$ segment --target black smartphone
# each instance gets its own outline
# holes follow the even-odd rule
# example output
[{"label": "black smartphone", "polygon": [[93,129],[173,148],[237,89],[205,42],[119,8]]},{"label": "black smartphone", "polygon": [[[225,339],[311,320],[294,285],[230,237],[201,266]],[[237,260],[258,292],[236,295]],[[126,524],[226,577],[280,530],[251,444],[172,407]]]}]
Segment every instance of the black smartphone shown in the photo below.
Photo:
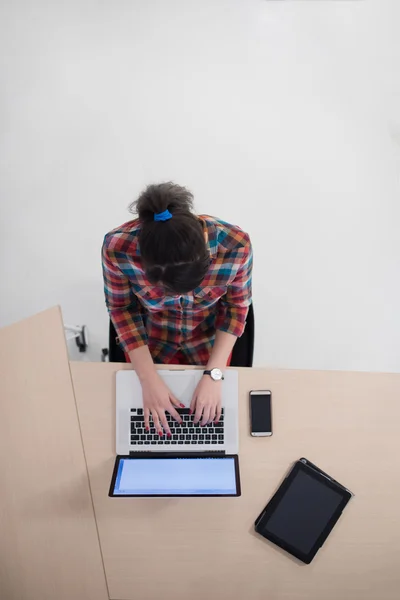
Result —
[{"label": "black smartphone", "polygon": [[271,391],[267,390],[262,391],[250,391],[250,413],[251,435],[257,437],[272,436],[272,421],[271,398]]}]

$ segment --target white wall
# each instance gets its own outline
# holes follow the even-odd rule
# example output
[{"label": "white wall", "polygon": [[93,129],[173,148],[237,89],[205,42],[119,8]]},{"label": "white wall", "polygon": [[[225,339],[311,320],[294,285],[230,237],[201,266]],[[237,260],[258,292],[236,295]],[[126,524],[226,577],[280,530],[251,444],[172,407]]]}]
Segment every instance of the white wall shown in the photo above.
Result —
[{"label": "white wall", "polygon": [[172,179],[193,189],[198,209],[232,221],[250,232],[255,248],[254,297],[257,323],[256,364],[287,367],[400,371],[400,40],[399,36],[400,10],[398,1],[365,1],[161,0],[106,2],[88,0],[3,2],[0,9],[1,163],[1,320],[4,325],[59,302],[66,322],[88,325],[91,338],[89,358],[99,360],[100,348],[107,345],[107,317],[103,299],[99,252],[104,233],[129,218],[126,207],[146,183]]}]

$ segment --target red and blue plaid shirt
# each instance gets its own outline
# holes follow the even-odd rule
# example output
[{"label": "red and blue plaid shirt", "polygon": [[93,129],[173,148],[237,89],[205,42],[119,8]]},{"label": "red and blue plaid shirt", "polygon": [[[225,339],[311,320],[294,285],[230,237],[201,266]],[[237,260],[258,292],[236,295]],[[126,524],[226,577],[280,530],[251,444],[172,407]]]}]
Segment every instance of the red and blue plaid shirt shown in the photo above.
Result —
[{"label": "red and blue plaid shirt", "polygon": [[146,277],[142,264],[138,239],[140,220],[133,220],[113,230],[105,236],[102,251],[102,259],[106,305],[124,350],[128,352],[142,345],[148,344],[153,360],[158,363],[170,363],[177,353],[183,354],[188,364],[206,364],[212,349],[216,330],[228,332],[238,337],[242,335],[252,295],[251,281],[252,269],[252,250],[249,236],[239,228],[209,216],[201,216],[210,255],[210,268],[201,285],[190,293],[179,296],[167,296],[163,288],[151,284]]}]

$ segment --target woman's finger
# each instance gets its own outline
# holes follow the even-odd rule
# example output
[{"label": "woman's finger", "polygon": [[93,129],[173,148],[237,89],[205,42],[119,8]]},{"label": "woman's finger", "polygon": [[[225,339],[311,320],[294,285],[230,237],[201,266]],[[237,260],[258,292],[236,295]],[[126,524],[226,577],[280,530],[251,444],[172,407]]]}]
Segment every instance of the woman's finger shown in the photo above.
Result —
[{"label": "woman's finger", "polygon": [[203,417],[201,422],[201,426],[203,426],[207,424],[209,422],[210,418],[210,413],[211,407],[209,406],[205,406],[203,412]]},{"label": "woman's finger", "polygon": [[196,394],[194,394],[190,405],[189,414],[194,414],[196,410],[197,401],[197,397]]},{"label": "woman's finger", "polygon": [[216,414],[216,408],[215,406],[211,406],[210,409],[208,421],[208,423],[212,423],[214,421]]},{"label": "woman's finger", "polygon": [[185,405],[183,404],[170,392],[169,395],[171,402],[175,407],[180,408],[185,408]]},{"label": "woman's finger", "polygon": [[144,411],[144,420],[145,428],[148,432],[150,428],[150,413],[149,409],[145,408]]},{"label": "woman's finger", "polygon": [[159,410],[158,412],[160,421],[164,429],[164,431],[169,438],[171,435],[170,429],[168,423],[165,412],[164,410]]},{"label": "woman's finger", "polygon": [[178,413],[173,407],[171,404],[171,408],[166,409],[171,416],[180,424],[182,423],[182,419],[180,415]]},{"label": "woman's finger", "polygon": [[203,405],[199,402],[197,398],[196,397],[196,402],[194,418],[194,423],[197,424],[200,420],[202,418],[203,410]]},{"label": "woman's finger", "polygon": [[220,403],[217,407],[216,413],[215,424],[218,424],[222,413],[221,405]]},{"label": "woman's finger", "polygon": [[192,400],[190,406],[190,414],[191,414],[195,413],[196,407],[197,397],[196,392],[195,392],[192,398]]},{"label": "woman's finger", "polygon": [[152,414],[153,420],[155,429],[160,436],[163,435],[162,427],[161,427],[159,418],[157,412],[156,413],[153,409]]}]

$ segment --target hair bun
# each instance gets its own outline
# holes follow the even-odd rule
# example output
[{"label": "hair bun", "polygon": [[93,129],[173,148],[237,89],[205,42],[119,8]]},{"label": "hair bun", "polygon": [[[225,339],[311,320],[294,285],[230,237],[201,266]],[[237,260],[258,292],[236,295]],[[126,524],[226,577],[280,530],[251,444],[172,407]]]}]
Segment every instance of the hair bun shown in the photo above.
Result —
[{"label": "hair bun", "polygon": [[154,215],[162,213],[167,210],[172,214],[180,213],[183,214],[191,214],[193,207],[193,196],[191,192],[184,187],[178,185],[171,182],[166,183],[149,185],[139,197],[136,201],[131,204],[129,208],[131,212],[138,214],[140,220],[145,221],[149,221],[154,220]]}]

